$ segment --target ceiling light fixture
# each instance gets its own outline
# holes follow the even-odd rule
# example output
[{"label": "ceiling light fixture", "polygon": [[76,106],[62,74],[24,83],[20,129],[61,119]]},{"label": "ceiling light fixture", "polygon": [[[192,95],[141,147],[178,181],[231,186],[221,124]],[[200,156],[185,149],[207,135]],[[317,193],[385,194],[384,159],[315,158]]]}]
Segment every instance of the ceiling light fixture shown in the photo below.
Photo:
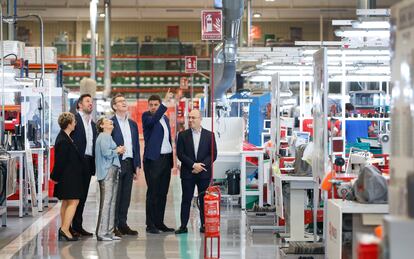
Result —
[{"label": "ceiling light fixture", "polygon": [[105,13],[101,13],[98,15],[102,18],[106,17],[105,16]]},{"label": "ceiling light fixture", "polygon": [[262,16],[262,14],[257,12],[253,14],[253,17],[256,18],[261,18]]}]

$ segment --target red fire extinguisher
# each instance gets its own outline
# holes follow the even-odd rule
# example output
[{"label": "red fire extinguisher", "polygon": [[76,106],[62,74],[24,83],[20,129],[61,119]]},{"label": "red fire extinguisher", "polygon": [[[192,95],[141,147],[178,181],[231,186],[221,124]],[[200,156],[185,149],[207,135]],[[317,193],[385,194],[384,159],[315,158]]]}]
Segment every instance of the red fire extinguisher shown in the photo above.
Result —
[{"label": "red fire extinguisher", "polygon": [[[220,206],[221,194],[219,186],[210,186],[206,191],[204,198],[204,215],[205,219],[204,250],[204,258],[207,259],[220,258]],[[213,238],[217,238],[217,257],[213,257]],[[207,239],[210,239],[210,254],[211,255],[207,256]]]}]

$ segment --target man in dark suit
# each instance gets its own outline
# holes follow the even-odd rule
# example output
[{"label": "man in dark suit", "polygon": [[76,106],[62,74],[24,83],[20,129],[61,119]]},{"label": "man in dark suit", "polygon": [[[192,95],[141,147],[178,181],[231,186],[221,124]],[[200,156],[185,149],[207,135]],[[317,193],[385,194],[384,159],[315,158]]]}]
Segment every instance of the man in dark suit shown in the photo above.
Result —
[{"label": "man in dark suit", "polygon": [[137,236],[138,232],[130,228],[127,223],[127,216],[130,203],[133,180],[136,180],[141,167],[140,149],[138,127],[136,122],[128,118],[128,105],[125,98],[122,94],[116,94],[111,101],[111,106],[116,115],[112,117],[114,128],[112,132],[112,136],[115,143],[119,146],[125,146],[125,153],[120,155],[121,169],[118,185],[118,192],[116,204],[115,221],[115,228],[114,232],[116,236],[129,235]]},{"label": "man in dark suit", "polygon": [[217,149],[215,139],[213,133],[201,127],[201,114],[199,110],[192,110],[189,115],[189,123],[190,129],[188,129],[179,133],[177,143],[177,155],[181,163],[181,172],[180,174],[182,186],[181,221],[181,227],[174,233],[179,234],[188,233],[187,224],[189,219],[191,203],[194,193],[194,189],[197,184],[198,195],[200,207],[200,219],[201,223],[200,232],[204,234],[204,194],[210,183],[212,176],[212,163],[217,159]]},{"label": "man in dark suit", "polygon": [[162,104],[161,99],[158,95],[152,95],[148,100],[149,111],[144,112],[142,116],[142,120],[145,144],[144,155],[144,171],[147,184],[146,205],[146,231],[150,233],[157,234],[161,231],[166,232],[172,232],[175,230],[164,225],[164,217],[168,192],[173,164],[171,137],[171,132],[168,119],[164,114],[167,110],[166,106],[172,98],[172,93],[168,91]]},{"label": "man in dark suit", "polygon": [[95,174],[95,161],[94,156],[95,144],[97,135],[95,123],[92,120],[93,100],[90,94],[82,94],[79,98],[77,103],[78,111],[75,116],[76,122],[75,130],[70,134],[79,152],[83,157],[83,177],[82,182],[84,191],[83,196],[80,200],[76,210],[74,218],[73,218],[71,231],[74,236],[90,236],[94,235],[83,228],[83,213],[90,183],[91,176]]}]

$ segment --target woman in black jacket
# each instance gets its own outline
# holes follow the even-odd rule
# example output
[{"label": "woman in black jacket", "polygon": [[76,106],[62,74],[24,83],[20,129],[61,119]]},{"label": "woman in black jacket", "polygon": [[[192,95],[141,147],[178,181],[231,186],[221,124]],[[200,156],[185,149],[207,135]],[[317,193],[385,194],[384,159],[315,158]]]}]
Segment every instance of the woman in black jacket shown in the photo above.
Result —
[{"label": "woman in black jacket", "polygon": [[61,211],[61,227],[59,230],[59,240],[74,241],[79,240],[70,233],[69,228],[76,210],[78,204],[83,192],[83,188],[81,183],[82,179],[82,166],[83,160],[72,140],[69,134],[75,129],[76,121],[74,115],[68,112],[64,112],[59,116],[58,121],[61,130],[56,139],[55,144],[55,160],[54,167],[52,172],[51,179],[57,182],[54,189],[54,196],[61,200],[62,200]]}]

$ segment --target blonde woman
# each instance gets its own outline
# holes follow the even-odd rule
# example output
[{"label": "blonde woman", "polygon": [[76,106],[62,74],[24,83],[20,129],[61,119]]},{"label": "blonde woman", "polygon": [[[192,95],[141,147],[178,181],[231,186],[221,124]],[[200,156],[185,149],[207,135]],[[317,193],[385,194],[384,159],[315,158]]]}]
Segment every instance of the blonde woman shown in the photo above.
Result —
[{"label": "blonde woman", "polygon": [[118,187],[118,183],[120,166],[119,155],[125,153],[125,146],[117,146],[113,140],[111,134],[114,127],[112,121],[106,118],[102,118],[97,121],[97,126],[98,135],[95,147],[95,153],[96,175],[98,182],[99,180],[100,194],[100,201],[98,221],[96,231],[97,241],[109,241],[122,239],[119,237],[114,235],[115,209]]},{"label": "blonde woman", "polygon": [[73,218],[80,199],[84,192],[82,183],[83,163],[82,156],[78,151],[70,135],[75,128],[76,122],[74,115],[68,112],[63,112],[58,119],[58,123],[61,129],[55,141],[55,162],[51,177],[56,183],[54,190],[54,196],[63,201],[62,202],[60,214],[61,214],[61,227],[59,230],[59,241],[75,241],[79,239],[73,236],[69,230],[69,228]]}]

